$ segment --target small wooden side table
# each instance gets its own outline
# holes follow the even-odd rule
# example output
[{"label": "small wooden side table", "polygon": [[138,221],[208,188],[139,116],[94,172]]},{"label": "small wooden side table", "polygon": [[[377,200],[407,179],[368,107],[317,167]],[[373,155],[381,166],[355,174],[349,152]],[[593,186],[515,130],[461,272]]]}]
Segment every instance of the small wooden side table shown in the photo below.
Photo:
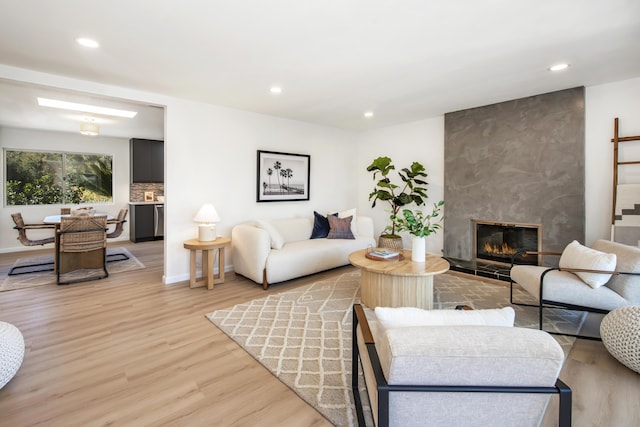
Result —
[{"label": "small wooden side table", "polygon": [[[190,280],[189,284],[191,289],[207,285],[207,289],[213,289],[215,284],[224,283],[225,247],[230,247],[231,239],[227,237],[218,237],[215,241],[202,242],[197,239],[188,240],[184,242],[184,248],[190,250]],[[202,280],[198,281],[196,278],[196,255],[197,251],[202,251]],[[218,249],[218,275],[214,278],[214,253]]]}]

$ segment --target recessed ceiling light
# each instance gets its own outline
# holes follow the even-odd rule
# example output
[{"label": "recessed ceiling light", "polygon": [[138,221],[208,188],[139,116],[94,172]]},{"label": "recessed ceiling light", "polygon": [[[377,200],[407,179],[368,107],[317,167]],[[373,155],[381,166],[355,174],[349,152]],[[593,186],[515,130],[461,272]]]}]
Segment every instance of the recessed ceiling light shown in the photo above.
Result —
[{"label": "recessed ceiling light", "polygon": [[558,63],[560,64],[556,64],[550,67],[549,68],[550,71],[559,71],[567,69],[570,65],[571,64],[565,63]]},{"label": "recessed ceiling light", "polygon": [[132,118],[136,116],[137,112],[90,105],[43,98],[38,97],[38,105],[45,107],[49,107],[97,114],[115,116],[119,117]]},{"label": "recessed ceiling light", "polygon": [[370,111],[368,111],[364,113],[364,117],[369,118],[373,117],[374,113]]},{"label": "recessed ceiling light", "polygon": [[282,88],[277,86],[274,86],[270,88],[270,92],[274,94],[280,94],[282,92]]},{"label": "recessed ceiling light", "polygon": [[76,42],[81,45],[85,47],[92,48],[96,48],[100,47],[99,43],[96,41],[92,39],[81,37],[77,38],[76,37]]}]

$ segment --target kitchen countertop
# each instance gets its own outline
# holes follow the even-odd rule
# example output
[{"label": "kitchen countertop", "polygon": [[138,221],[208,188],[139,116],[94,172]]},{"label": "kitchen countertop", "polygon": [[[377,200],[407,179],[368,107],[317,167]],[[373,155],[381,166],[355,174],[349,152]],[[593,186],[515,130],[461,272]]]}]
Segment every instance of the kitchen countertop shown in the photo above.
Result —
[{"label": "kitchen countertop", "polygon": [[154,205],[159,204],[164,205],[164,202],[160,202],[156,201],[152,202],[131,202],[130,200],[129,205],[147,205],[152,204]]}]

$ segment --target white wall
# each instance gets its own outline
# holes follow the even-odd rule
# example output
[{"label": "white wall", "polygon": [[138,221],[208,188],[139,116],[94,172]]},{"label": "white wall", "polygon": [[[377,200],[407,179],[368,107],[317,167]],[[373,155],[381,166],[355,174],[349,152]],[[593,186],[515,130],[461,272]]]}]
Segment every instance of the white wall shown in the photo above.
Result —
[{"label": "white wall", "polygon": [[[113,155],[114,188],[113,203],[94,205],[99,211],[116,216],[120,208],[128,208],[129,196],[129,143],[127,139],[103,137],[89,137],[78,134],[11,128],[0,128],[0,149],[15,149],[56,151]],[[30,247],[22,246],[17,239],[17,232],[11,229],[14,225],[10,215],[16,212],[21,212],[26,223],[40,223],[44,217],[59,213],[60,207],[69,205],[29,206],[4,206],[4,186],[0,186],[0,195],[3,202],[0,208],[0,249],[1,253],[38,249],[42,246]],[[51,231],[29,231],[29,238],[36,239],[51,236]],[[128,240],[128,223],[125,223],[125,228],[122,235],[117,240]],[[4,161],[0,166],[0,170],[4,176]]]},{"label": "white wall", "polygon": [[[167,108],[166,137],[166,156],[167,170],[165,186],[167,225],[166,240],[167,254],[166,267],[167,283],[188,279],[188,252],[182,249],[182,241],[196,236],[196,226],[191,220],[203,203],[213,203],[222,220],[218,225],[218,235],[230,236],[232,227],[240,222],[262,218],[312,216],[314,211],[344,210],[353,207],[357,189],[355,181],[356,173],[352,166],[356,148],[354,133],[205,104],[181,100],[171,100]],[[310,201],[256,203],[257,149],[310,155]]]},{"label": "white wall", "polygon": [[[390,157],[397,169],[408,167],[415,161],[420,163],[426,168],[428,187],[428,198],[425,212],[431,212],[433,203],[443,200],[444,186],[444,116],[437,117],[367,132],[359,136],[358,149],[355,165],[358,175],[358,187],[357,192],[358,212],[374,218],[376,234],[380,234],[389,223],[388,203],[380,202],[372,209],[368,197],[374,188],[375,182],[372,177],[372,173],[366,171],[367,166],[376,158],[382,156]],[[443,233],[440,231],[427,237],[427,252],[441,256],[443,245]],[[406,232],[403,236],[403,244],[405,248],[412,248],[409,236]],[[401,183],[397,175],[392,172],[391,181],[397,184]],[[446,216],[446,202],[443,212]]]},{"label": "white wall", "polygon": [[[612,208],[613,158],[613,145],[610,141],[614,131],[614,118],[619,117],[619,136],[640,136],[640,77],[610,84],[586,87],[586,127],[585,131],[586,149],[585,157],[586,173],[586,245],[598,239],[609,239],[610,233]],[[620,160],[640,160],[640,141],[620,143]],[[620,166],[620,183],[640,183],[640,165]]]},{"label": "white wall", "polygon": [[[356,170],[352,167],[356,151],[356,138],[354,133],[324,127],[150,93],[74,79],[7,66],[0,65],[0,78],[8,79],[165,106],[165,278],[165,284],[188,279],[189,252],[183,248],[183,241],[197,236],[197,228],[192,218],[203,203],[213,203],[222,219],[218,226],[218,234],[229,237],[233,225],[250,219],[303,216],[311,216],[313,211],[342,210],[353,207],[356,199]],[[256,203],[256,166],[258,149],[311,155],[310,201]],[[232,268],[232,257],[227,257],[227,269]]]}]

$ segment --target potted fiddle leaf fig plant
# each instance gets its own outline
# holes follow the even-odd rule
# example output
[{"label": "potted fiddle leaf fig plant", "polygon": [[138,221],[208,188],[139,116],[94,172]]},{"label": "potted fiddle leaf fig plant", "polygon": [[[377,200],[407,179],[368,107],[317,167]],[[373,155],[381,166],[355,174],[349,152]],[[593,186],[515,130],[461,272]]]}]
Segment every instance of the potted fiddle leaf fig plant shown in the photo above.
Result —
[{"label": "potted fiddle leaf fig plant", "polygon": [[432,213],[426,214],[421,210],[402,209],[402,215],[394,218],[399,232],[406,231],[412,235],[412,261],[419,262],[425,262],[426,258],[426,237],[438,231],[441,227],[441,223],[443,219],[440,214],[444,201],[442,200],[433,205]]},{"label": "potted fiddle leaf fig plant", "polygon": [[[369,197],[374,209],[378,201],[386,202],[390,209],[390,224],[385,228],[380,237],[379,242],[380,247],[402,248],[401,236],[396,234],[398,226],[397,219],[401,207],[413,203],[419,206],[424,204],[427,197],[427,183],[425,179],[428,176],[423,165],[418,162],[413,162],[409,168],[403,168],[397,171],[390,157],[377,157],[367,168],[368,172],[373,172],[373,178],[376,182],[375,186]],[[395,171],[401,181],[400,185],[391,181],[391,171]]]}]

